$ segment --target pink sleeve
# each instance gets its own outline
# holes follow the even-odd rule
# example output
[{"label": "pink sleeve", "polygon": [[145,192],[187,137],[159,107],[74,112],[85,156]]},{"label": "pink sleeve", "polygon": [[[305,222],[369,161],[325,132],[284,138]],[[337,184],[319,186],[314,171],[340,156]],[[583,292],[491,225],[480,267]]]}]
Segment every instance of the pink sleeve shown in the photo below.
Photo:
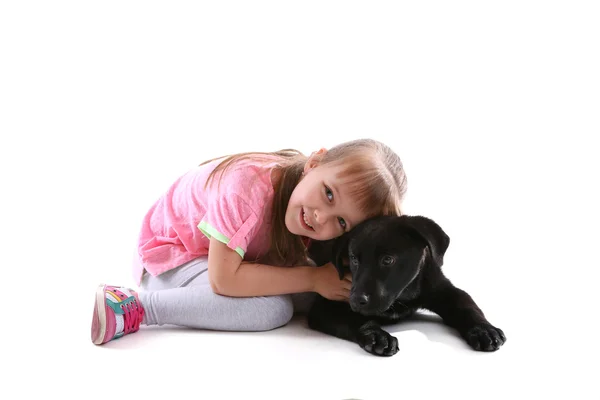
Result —
[{"label": "pink sleeve", "polygon": [[234,194],[226,194],[215,196],[211,198],[204,217],[197,226],[208,239],[212,237],[224,243],[230,248],[234,250],[243,258],[253,237],[258,220],[257,216],[250,206],[242,199],[238,196]]}]

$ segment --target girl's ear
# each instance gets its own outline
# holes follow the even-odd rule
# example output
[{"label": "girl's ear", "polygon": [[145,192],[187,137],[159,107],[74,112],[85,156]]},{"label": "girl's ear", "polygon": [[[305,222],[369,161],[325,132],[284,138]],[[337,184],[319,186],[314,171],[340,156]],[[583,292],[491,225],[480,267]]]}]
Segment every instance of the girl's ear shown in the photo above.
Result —
[{"label": "girl's ear", "polygon": [[315,152],[311,153],[311,154],[304,167],[304,174],[308,173],[311,170],[318,166],[324,156],[327,152],[327,149],[323,148],[321,148],[321,149]]}]

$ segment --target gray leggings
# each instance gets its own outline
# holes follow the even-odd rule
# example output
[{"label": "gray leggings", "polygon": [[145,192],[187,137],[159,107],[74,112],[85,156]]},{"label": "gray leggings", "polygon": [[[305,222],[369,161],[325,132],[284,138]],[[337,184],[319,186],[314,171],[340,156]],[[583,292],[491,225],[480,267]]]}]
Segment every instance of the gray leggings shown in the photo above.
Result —
[{"label": "gray leggings", "polygon": [[200,257],[174,269],[155,277],[145,272],[141,283],[140,300],[145,310],[144,325],[161,325],[168,324],[200,329],[231,331],[264,331],[281,327],[290,321],[295,311],[301,313],[307,312],[315,296],[314,292],[288,295],[259,297],[236,298],[219,295],[213,292],[208,280],[207,257]]}]

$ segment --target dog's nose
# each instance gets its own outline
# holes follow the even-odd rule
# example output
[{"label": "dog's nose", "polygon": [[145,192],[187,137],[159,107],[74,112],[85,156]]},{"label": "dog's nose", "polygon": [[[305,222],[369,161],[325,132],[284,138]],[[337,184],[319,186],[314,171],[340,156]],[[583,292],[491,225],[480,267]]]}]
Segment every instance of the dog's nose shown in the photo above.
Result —
[{"label": "dog's nose", "polygon": [[359,305],[364,307],[365,306],[369,303],[369,295],[365,294],[362,294],[358,296],[358,301]]}]

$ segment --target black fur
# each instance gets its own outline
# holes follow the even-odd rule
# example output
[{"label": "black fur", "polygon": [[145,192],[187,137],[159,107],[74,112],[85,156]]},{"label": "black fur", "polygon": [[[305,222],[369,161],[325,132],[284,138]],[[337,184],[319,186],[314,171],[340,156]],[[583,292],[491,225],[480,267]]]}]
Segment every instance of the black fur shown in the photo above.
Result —
[{"label": "black fur", "polygon": [[331,301],[319,296],[309,311],[308,322],[310,328],[359,344],[361,348],[375,355],[390,356],[398,352],[398,340],[380,327],[384,325],[396,323],[410,316],[419,309],[427,309],[439,315],[446,324],[456,329],[472,348],[479,351],[496,351],[505,343],[506,338],[502,330],[492,326],[469,294],[453,285],[444,275],[441,269],[445,252],[449,245],[449,238],[439,225],[430,219],[420,216],[384,216],[367,220],[339,238],[325,242],[314,242],[310,249],[310,256],[319,266],[333,261],[341,277],[349,270],[352,275],[352,287],[349,302]]}]

